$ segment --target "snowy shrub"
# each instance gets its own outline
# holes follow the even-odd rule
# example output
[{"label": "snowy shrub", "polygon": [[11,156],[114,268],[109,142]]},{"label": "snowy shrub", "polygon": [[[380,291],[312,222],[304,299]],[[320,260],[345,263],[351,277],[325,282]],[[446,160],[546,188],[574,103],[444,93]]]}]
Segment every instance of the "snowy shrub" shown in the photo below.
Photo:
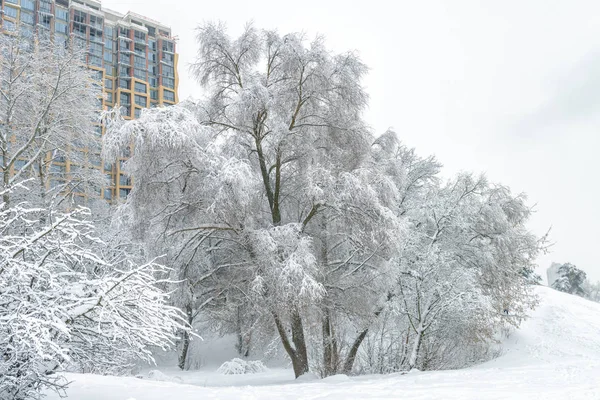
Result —
[{"label": "snowy shrub", "polygon": [[153,262],[138,264],[127,258],[114,264],[106,261],[107,255],[100,250],[107,245],[95,236],[93,224],[84,220],[88,213],[87,209],[77,209],[68,214],[50,213],[46,223],[34,219],[37,215],[37,209],[25,209],[22,204],[0,212],[0,257],[3,261],[0,271],[0,349],[0,399],[35,399],[43,387],[63,389],[65,384],[57,373],[68,368],[99,373],[117,373],[127,369],[133,359],[153,360],[149,346],[167,346],[173,343],[175,330],[184,328],[179,310],[166,304],[168,296],[156,286],[167,282],[157,280],[157,276],[166,272],[164,267]]},{"label": "snowy shrub", "polygon": [[156,381],[167,382],[172,382],[181,383],[182,381],[181,377],[175,376],[171,377],[162,372],[158,370],[150,370],[147,375],[148,379]]},{"label": "snowy shrub", "polygon": [[232,375],[251,374],[265,372],[269,369],[260,361],[247,361],[237,358],[235,358],[230,361],[225,362],[218,368],[217,372],[226,375]]}]

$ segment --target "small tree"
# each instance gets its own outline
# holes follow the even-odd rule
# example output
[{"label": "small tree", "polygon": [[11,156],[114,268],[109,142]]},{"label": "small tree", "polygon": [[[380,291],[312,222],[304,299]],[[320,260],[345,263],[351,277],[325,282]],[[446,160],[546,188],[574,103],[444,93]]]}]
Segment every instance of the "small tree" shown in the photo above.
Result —
[{"label": "small tree", "polygon": [[[160,287],[166,285],[167,269],[153,260],[146,263],[135,246],[105,242],[98,237],[89,209],[62,202],[76,186],[88,183],[59,173],[53,176],[52,162],[65,155],[72,144],[84,152],[67,154],[74,162],[81,153],[85,156],[99,143],[93,129],[98,88],[81,60],[82,53],[66,50],[42,39],[32,42],[18,36],[0,35],[0,222],[0,398],[20,400],[39,398],[44,387],[62,392],[68,383],[57,373],[68,368],[106,373],[126,370],[135,358],[153,361],[149,346],[167,346],[172,343],[176,329],[187,330],[179,310],[167,304],[168,296]],[[50,186],[49,179],[63,179],[60,188]]]},{"label": "small tree", "polygon": [[584,288],[586,280],[586,273],[570,263],[565,263],[559,267],[558,271],[559,277],[551,286],[555,289],[570,294],[574,294],[582,297],[586,294]]}]

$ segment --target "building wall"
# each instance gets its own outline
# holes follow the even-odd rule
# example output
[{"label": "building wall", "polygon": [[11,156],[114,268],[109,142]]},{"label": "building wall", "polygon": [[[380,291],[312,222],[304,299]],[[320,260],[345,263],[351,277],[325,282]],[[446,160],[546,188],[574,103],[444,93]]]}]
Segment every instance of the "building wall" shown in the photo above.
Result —
[{"label": "building wall", "polygon": [[[113,11],[102,9],[100,1],[94,0],[0,0],[3,12],[0,21],[4,32],[19,29],[26,35],[33,35],[34,30],[46,31],[57,41],[66,43],[71,41],[88,49],[87,60],[89,67],[98,72],[98,78],[103,84],[104,98],[99,98],[99,110],[120,105],[125,119],[133,119],[139,116],[143,108],[175,104],[178,100],[177,86],[178,82],[176,44],[170,29],[155,21],[131,12],[124,15]],[[122,173],[121,168],[131,149],[114,165],[98,164],[110,178],[111,186],[105,188],[98,194],[111,202],[126,197],[132,187],[132,181]],[[70,166],[69,159],[61,164],[68,173]],[[98,124],[97,131],[98,136],[104,135],[104,128]],[[99,160],[99,154],[91,154],[90,159]]]}]

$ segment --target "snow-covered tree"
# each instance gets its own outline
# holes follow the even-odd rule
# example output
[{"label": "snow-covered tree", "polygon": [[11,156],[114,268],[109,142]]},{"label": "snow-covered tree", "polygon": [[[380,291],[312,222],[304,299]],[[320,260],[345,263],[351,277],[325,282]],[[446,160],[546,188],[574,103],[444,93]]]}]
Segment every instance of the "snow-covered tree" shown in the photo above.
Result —
[{"label": "snow-covered tree", "polygon": [[[68,384],[58,373],[67,369],[108,373],[127,370],[135,359],[152,360],[150,346],[167,346],[173,342],[175,331],[188,329],[179,310],[167,304],[169,296],[161,288],[169,284],[167,268],[153,260],[145,260],[139,249],[125,241],[109,242],[100,239],[89,210],[64,201],[78,185],[91,183],[82,175],[53,174],[53,162],[67,154],[73,162],[80,160],[69,146],[84,147],[84,157],[99,143],[93,129],[98,91],[95,81],[80,60],[82,53],[56,46],[41,37],[36,41],[28,41],[18,36],[1,35],[0,40],[0,140],[2,183],[0,190],[0,339],[0,399],[38,399],[44,387],[62,391]],[[48,184],[53,179],[64,179],[59,189]]]},{"label": "snow-covered tree", "polygon": [[[440,335],[445,330],[469,335],[469,340],[489,340],[493,329],[501,323],[502,310],[509,307],[517,324],[530,300],[524,272],[531,269],[541,243],[523,227],[530,213],[522,196],[512,196],[507,188],[465,174],[442,186],[437,175],[441,167],[433,157],[421,158],[400,143],[393,131],[375,139],[360,117],[368,98],[359,82],[367,69],[354,54],[332,55],[324,46],[322,37],[307,45],[302,35],[259,31],[249,25],[238,39],[230,39],[222,25],[207,24],[200,28],[198,61],[192,69],[208,92],[206,100],[144,111],[137,121],[123,121],[116,110],[109,114],[104,156],[109,161],[132,142],[136,150],[125,166],[136,185],[119,213],[134,238],[144,243],[149,253],[165,254],[174,274],[176,303],[187,311],[190,323],[202,312],[215,324],[237,332],[242,343],[252,330],[274,331],[292,362],[296,377],[314,367],[324,375],[351,371],[362,344],[380,325],[381,319],[398,321],[408,350],[402,368],[423,364],[422,348],[430,355],[451,337]],[[184,368],[188,339],[183,335],[180,367]]]},{"label": "snow-covered tree", "polygon": [[63,388],[66,382],[55,373],[69,367],[85,371],[114,372],[126,370],[135,358],[153,360],[148,346],[165,346],[172,342],[176,328],[185,328],[178,309],[166,305],[168,295],[156,286],[162,282],[156,276],[165,276],[166,268],[155,262],[136,264],[135,254],[128,251],[108,250],[107,245],[98,238],[89,220],[89,210],[79,208],[65,214],[46,209],[47,219],[39,220],[36,216],[41,210],[28,207],[26,203],[13,204],[0,213],[0,257],[3,261],[0,270],[0,398],[26,399],[35,398],[43,387]]},{"label": "snow-covered tree", "polygon": [[27,199],[30,203],[35,199],[40,205],[59,204],[66,197],[73,198],[73,194],[97,194],[104,178],[100,171],[100,135],[95,124],[100,122],[98,113],[101,105],[101,82],[92,70],[85,67],[85,49],[66,48],[53,42],[43,35],[31,38],[16,34],[0,35],[0,175],[4,206],[10,207],[10,197],[21,194],[10,190],[18,183],[22,184],[28,177],[27,186],[31,189],[27,193]]},{"label": "snow-covered tree", "polygon": [[592,283],[586,280],[586,281],[583,287],[585,293],[585,297],[590,300],[596,302],[600,302],[600,282]]},{"label": "snow-covered tree", "polygon": [[[431,328],[442,325],[448,331],[453,324],[464,334],[478,341],[491,338],[495,328],[505,321],[503,310],[510,310],[509,321],[516,325],[525,317],[528,304],[529,284],[521,272],[525,268],[531,268],[540,249],[540,240],[526,230],[525,225],[531,213],[522,196],[512,196],[505,187],[490,184],[483,178],[475,178],[470,175],[461,175],[456,179],[429,193],[427,202],[423,204],[409,216],[413,221],[413,233],[399,262],[398,288],[401,301],[398,311],[405,314],[414,334],[413,344],[408,363],[409,368],[416,367],[422,343]],[[436,334],[444,334],[440,328]]]},{"label": "snow-covered tree", "polygon": [[566,293],[578,295],[583,297],[585,294],[584,286],[586,281],[586,273],[570,263],[565,263],[559,267],[558,272],[559,277],[552,285],[553,288]]},{"label": "snow-covered tree", "polygon": [[[359,81],[367,68],[351,53],[333,56],[325,48],[321,37],[307,46],[302,36],[295,34],[281,36],[274,32],[261,32],[249,26],[237,40],[228,39],[223,26],[208,24],[199,30],[200,52],[194,71],[210,93],[208,101],[195,108],[196,123],[211,129],[197,129],[192,136],[182,129],[179,135],[165,134],[166,124],[187,125],[182,118],[151,128],[151,120],[162,111],[150,111],[137,122],[127,124],[121,129],[122,139],[112,141],[110,132],[105,142],[122,144],[132,138],[128,133],[135,132],[136,150],[156,160],[153,141],[169,139],[174,158],[161,157],[170,167],[167,180],[160,178],[157,169],[146,169],[145,158],[136,154],[128,164],[137,184],[153,180],[146,188],[161,186],[170,193],[178,186],[181,194],[164,197],[164,207],[152,207],[153,212],[161,210],[163,220],[168,217],[173,232],[178,232],[175,221],[181,221],[190,243],[177,255],[185,270],[192,265],[202,272],[194,282],[196,286],[221,273],[232,273],[245,288],[239,295],[251,297],[255,305],[270,315],[298,376],[308,370],[308,351],[304,336],[303,313],[319,302],[324,292],[315,250],[315,233],[308,232],[317,222],[335,182],[351,184],[353,177],[343,174],[357,167],[368,151],[369,134],[360,117],[367,99]],[[181,143],[172,139],[193,142],[191,149],[180,156]],[[147,198],[135,188],[130,205]],[[200,244],[208,246],[210,256],[198,251]],[[163,135],[165,139],[148,139],[153,135]]]}]

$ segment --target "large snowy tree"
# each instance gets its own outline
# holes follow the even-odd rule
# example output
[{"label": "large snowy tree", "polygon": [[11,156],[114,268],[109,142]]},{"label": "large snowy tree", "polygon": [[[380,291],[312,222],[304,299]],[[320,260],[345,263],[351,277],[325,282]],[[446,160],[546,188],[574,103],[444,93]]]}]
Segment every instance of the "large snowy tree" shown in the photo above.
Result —
[{"label": "large snowy tree", "polygon": [[[422,366],[421,349],[432,342],[451,338],[438,335],[446,328],[458,334],[469,333],[474,340],[488,340],[502,313],[502,307],[510,307],[517,323],[525,311],[519,308],[529,296],[524,271],[530,271],[540,242],[524,228],[530,212],[521,196],[512,196],[508,189],[465,174],[442,186],[437,175],[441,166],[432,158],[421,158],[400,143],[392,131],[375,139],[361,117],[368,97],[359,83],[367,69],[353,53],[335,55],[325,49],[322,37],[308,44],[302,35],[260,31],[249,25],[237,39],[230,39],[222,25],[206,24],[199,29],[199,54],[193,70],[208,94],[204,101],[144,111],[139,120],[125,122],[116,110],[109,114],[104,156],[110,161],[132,142],[136,150],[125,166],[136,185],[119,213],[134,238],[146,244],[147,252],[166,253],[176,281],[174,301],[186,311],[191,324],[200,311],[217,324],[234,326],[242,345],[253,329],[274,329],[298,376],[315,367],[322,375],[351,371],[362,345],[382,318],[396,317],[412,349],[401,368]],[[180,367],[184,368],[189,339],[183,334]]]}]

